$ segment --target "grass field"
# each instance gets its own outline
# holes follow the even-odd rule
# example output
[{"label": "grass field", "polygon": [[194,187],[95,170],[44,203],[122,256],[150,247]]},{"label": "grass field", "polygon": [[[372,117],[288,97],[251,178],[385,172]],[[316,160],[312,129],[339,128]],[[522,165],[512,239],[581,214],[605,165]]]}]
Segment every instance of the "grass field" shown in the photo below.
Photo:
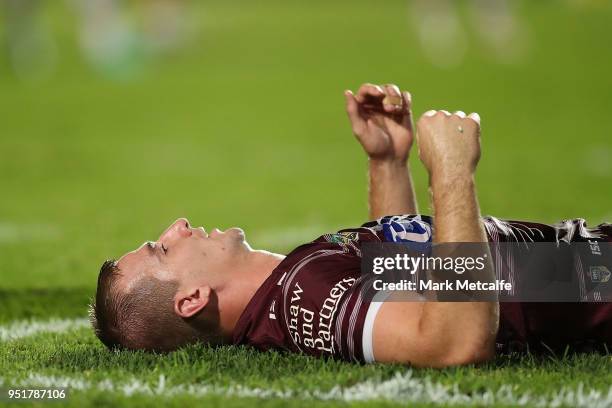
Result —
[{"label": "grass field", "polygon": [[[361,224],[366,218],[365,158],[351,135],[343,110],[342,90],[367,82],[395,82],[413,93],[415,115],[431,108],[480,112],[483,119],[483,155],[478,175],[479,198],[484,214],[550,222],[581,216],[591,224],[612,220],[612,55],[610,51],[612,9],[605,1],[566,2],[562,1],[518,2],[518,16],[525,30],[526,54],[510,64],[499,62],[468,22],[464,1],[459,8],[467,45],[465,60],[449,68],[431,64],[417,38],[406,2],[316,1],[248,1],[192,3],[189,18],[200,23],[189,44],[169,56],[145,59],[137,75],[119,78],[100,75],[86,64],[76,48],[75,19],[63,2],[45,2],[44,18],[57,43],[57,65],[51,76],[32,82],[19,80],[12,74],[7,53],[0,55],[0,387],[69,386],[71,406],[117,405],[146,406],[163,401],[179,407],[200,400],[203,406],[239,406],[434,405],[516,405],[612,407],[612,355],[502,356],[489,365],[433,371],[381,365],[363,366],[275,353],[260,354],[243,347],[208,348],[195,347],[165,356],[106,352],[85,324],[86,306],[103,259],[118,256],[147,239],[155,239],[165,226],[181,215],[208,228],[241,225],[253,246],[282,252],[330,230]],[[428,212],[426,176],[415,155],[411,159],[421,211]],[[8,22],[1,16],[0,32]]]}]

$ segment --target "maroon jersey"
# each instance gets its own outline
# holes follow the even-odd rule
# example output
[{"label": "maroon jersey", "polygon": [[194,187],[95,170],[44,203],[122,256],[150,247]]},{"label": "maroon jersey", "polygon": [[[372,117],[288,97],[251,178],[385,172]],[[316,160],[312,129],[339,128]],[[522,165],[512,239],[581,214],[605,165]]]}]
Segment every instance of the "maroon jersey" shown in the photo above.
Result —
[{"label": "maroon jersey", "polygon": [[363,296],[364,279],[360,270],[361,254],[359,242],[381,240],[373,229],[361,228],[343,230],[335,234],[326,234],[293,250],[274,270],[254,295],[238,322],[234,332],[234,343],[244,343],[265,350],[273,348],[305,353],[316,356],[329,356],[350,360],[364,361],[361,349],[363,325],[369,304]]},{"label": "maroon jersey", "polygon": [[[556,350],[563,351],[568,345],[577,350],[605,349],[612,344],[612,303],[603,302],[599,290],[588,290],[597,282],[609,282],[611,264],[602,265],[602,253],[610,250],[610,246],[602,243],[612,242],[612,224],[601,224],[595,228],[588,228],[584,219],[565,220],[555,225],[550,225],[520,221],[501,221],[492,217],[485,217],[484,224],[490,242],[522,242],[587,243],[591,254],[578,254],[573,260],[572,271],[577,279],[580,303],[568,302],[524,302],[500,303],[500,323],[497,338],[497,347],[499,351],[546,350]],[[492,258],[496,271],[505,271],[507,280],[514,282],[522,277],[511,267],[513,260],[504,260],[504,255],[492,253]],[[594,276],[593,271],[604,271],[608,276]]]},{"label": "maroon jersey", "polygon": [[[262,350],[273,349],[304,353],[315,356],[327,356],[351,361],[374,362],[372,350],[372,327],[380,302],[373,302],[370,277],[361,274],[361,242],[431,242],[432,222],[428,216],[387,216],[358,228],[346,229],[333,234],[326,234],[291,251],[264,282],[246,307],[235,328],[233,339],[235,344],[247,344]],[[569,221],[555,226],[515,221],[501,221],[491,216],[483,219],[489,241],[545,241],[601,239],[601,229],[596,231],[586,229],[584,220]],[[548,332],[545,322],[550,320],[552,304],[546,304],[540,309],[521,303],[502,304],[498,340],[501,347],[517,343],[526,344]],[[612,311],[607,304],[603,304],[604,311],[591,304],[585,304],[583,312],[598,315],[593,319],[576,318],[576,322],[581,324],[582,334],[588,329],[609,330]]]}]

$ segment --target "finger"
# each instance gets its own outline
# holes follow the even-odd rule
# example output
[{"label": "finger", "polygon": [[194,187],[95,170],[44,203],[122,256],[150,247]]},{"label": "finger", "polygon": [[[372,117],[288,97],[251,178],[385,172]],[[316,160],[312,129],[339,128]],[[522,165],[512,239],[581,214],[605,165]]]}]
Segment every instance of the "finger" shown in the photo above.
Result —
[{"label": "finger", "polygon": [[369,97],[379,99],[384,98],[385,94],[383,90],[380,86],[368,83],[361,85],[355,96],[358,103],[363,103]]},{"label": "finger", "polygon": [[393,96],[399,98],[401,98],[401,94],[400,90],[398,86],[394,84],[384,84],[384,89],[387,95],[389,96]]},{"label": "finger", "polygon": [[358,104],[353,94],[349,89],[344,92],[346,103],[346,110],[354,131],[357,134],[361,128],[366,124],[359,114]]},{"label": "finger", "polygon": [[461,111],[457,111],[452,114],[461,118],[465,118],[466,116],[465,112]]},{"label": "finger", "polygon": [[448,117],[451,116],[450,112],[449,112],[445,110],[440,110],[438,111],[444,114],[444,115]]},{"label": "finger", "polygon": [[404,105],[406,110],[410,111],[412,103],[412,96],[410,92],[404,91],[402,93]]},{"label": "finger", "polygon": [[397,120],[393,118],[388,116],[384,116],[383,119],[384,126],[388,131],[390,133],[396,137],[403,137],[404,134],[407,127],[404,123]]},{"label": "finger", "polygon": [[403,107],[403,112],[402,125],[407,127],[411,127],[412,117],[411,107],[412,103],[412,97],[410,93],[406,91],[404,91],[403,93],[402,91]]},{"label": "finger", "polygon": [[399,111],[402,109],[403,105],[402,95],[398,86],[394,84],[386,84],[383,89],[386,95],[383,101],[383,105],[386,111]]},{"label": "finger", "polygon": [[422,117],[432,117],[437,114],[437,111],[435,110],[430,110],[428,111],[424,113],[423,113]]},{"label": "finger", "polygon": [[474,112],[468,115],[468,118],[472,119],[474,121],[480,126],[481,120],[480,116],[478,113]]},{"label": "finger", "polygon": [[358,114],[358,105],[353,94],[351,90],[345,90],[344,92],[346,103],[346,109],[349,116],[350,117],[354,116],[354,115]]}]

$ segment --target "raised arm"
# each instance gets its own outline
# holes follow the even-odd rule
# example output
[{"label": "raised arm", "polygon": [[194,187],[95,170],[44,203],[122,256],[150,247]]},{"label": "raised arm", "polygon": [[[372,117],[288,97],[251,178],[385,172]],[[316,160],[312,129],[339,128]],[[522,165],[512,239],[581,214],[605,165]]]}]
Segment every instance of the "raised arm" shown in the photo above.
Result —
[{"label": "raised arm", "polygon": [[408,163],[408,155],[413,142],[413,131],[411,111],[411,95],[407,92],[401,92],[397,86],[390,84],[382,86],[370,84],[363,84],[355,95],[350,91],[345,92],[347,112],[352,126],[353,132],[368,156],[369,168],[369,219],[376,219],[385,215],[417,213],[417,206]]},{"label": "raised arm", "polygon": [[[396,361],[422,366],[439,367],[480,362],[492,358],[494,354],[495,337],[497,332],[499,307],[497,302],[426,302],[402,303],[386,302],[381,308],[374,325],[374,353],[377,361]],[[478,251],[488,252],[487,239],[481,221],[474,180],[474,174],[480,155],[480,119],[476,113],[467,117],[462,111],[451,115],[445,111],[430,111],[423,115],[417,126],[417,134],[420,158],[429,172],[434,210],[434,239],[436,243],[476,242],[482,244]],[[486,265],[479,280],[490,282],[494,280],[493,269],[488,255]]]},{"label": "raised arm", "polygon": [[[474,178],[475,171],[480,157],[480,116],[474,113],[467,116],[461,111],[452,115],[445,111],[429,111],[423,115],[418,124],[419,155],[429,174],[434,212],[434,242],[439,243],[457,243],[462,242],[481,243],[479,251],[487,255],[487,265],[478,278],[481,281],[494,282],[494,275],[488,252],[488,242],[481,219]],[[481,359],[492,354],[498,326],[499,306],[497,302],[432,302],[425,306],[422,320],[432,332],[438,333],[442,331],[449,334],[470,330],[459,349],[461,356],[473,354],[475,359]],[[462,346],[465,353],[461,353]]]}]

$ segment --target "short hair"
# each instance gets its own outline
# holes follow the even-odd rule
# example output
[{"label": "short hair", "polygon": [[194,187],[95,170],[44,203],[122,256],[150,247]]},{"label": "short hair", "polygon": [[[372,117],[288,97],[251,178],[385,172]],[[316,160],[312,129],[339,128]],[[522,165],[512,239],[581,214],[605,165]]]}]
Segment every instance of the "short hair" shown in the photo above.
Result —
[{"label": "short hair", "polygon": [[172,351],[188,344],[199,342],[219,344],[219,322],[212,322],[198,315],[188,318],[183,318],[174,312],[174,298],[179,284],[175,281],[164,281],[148,276],[139,279],[128,293],[123,293],[116,284],[121,274],[116,261],[108,260],[103,263],[99,274],[95,299],[90,305],[90,320],[96,335],[108,349],[123,349],[165,352]]}]

